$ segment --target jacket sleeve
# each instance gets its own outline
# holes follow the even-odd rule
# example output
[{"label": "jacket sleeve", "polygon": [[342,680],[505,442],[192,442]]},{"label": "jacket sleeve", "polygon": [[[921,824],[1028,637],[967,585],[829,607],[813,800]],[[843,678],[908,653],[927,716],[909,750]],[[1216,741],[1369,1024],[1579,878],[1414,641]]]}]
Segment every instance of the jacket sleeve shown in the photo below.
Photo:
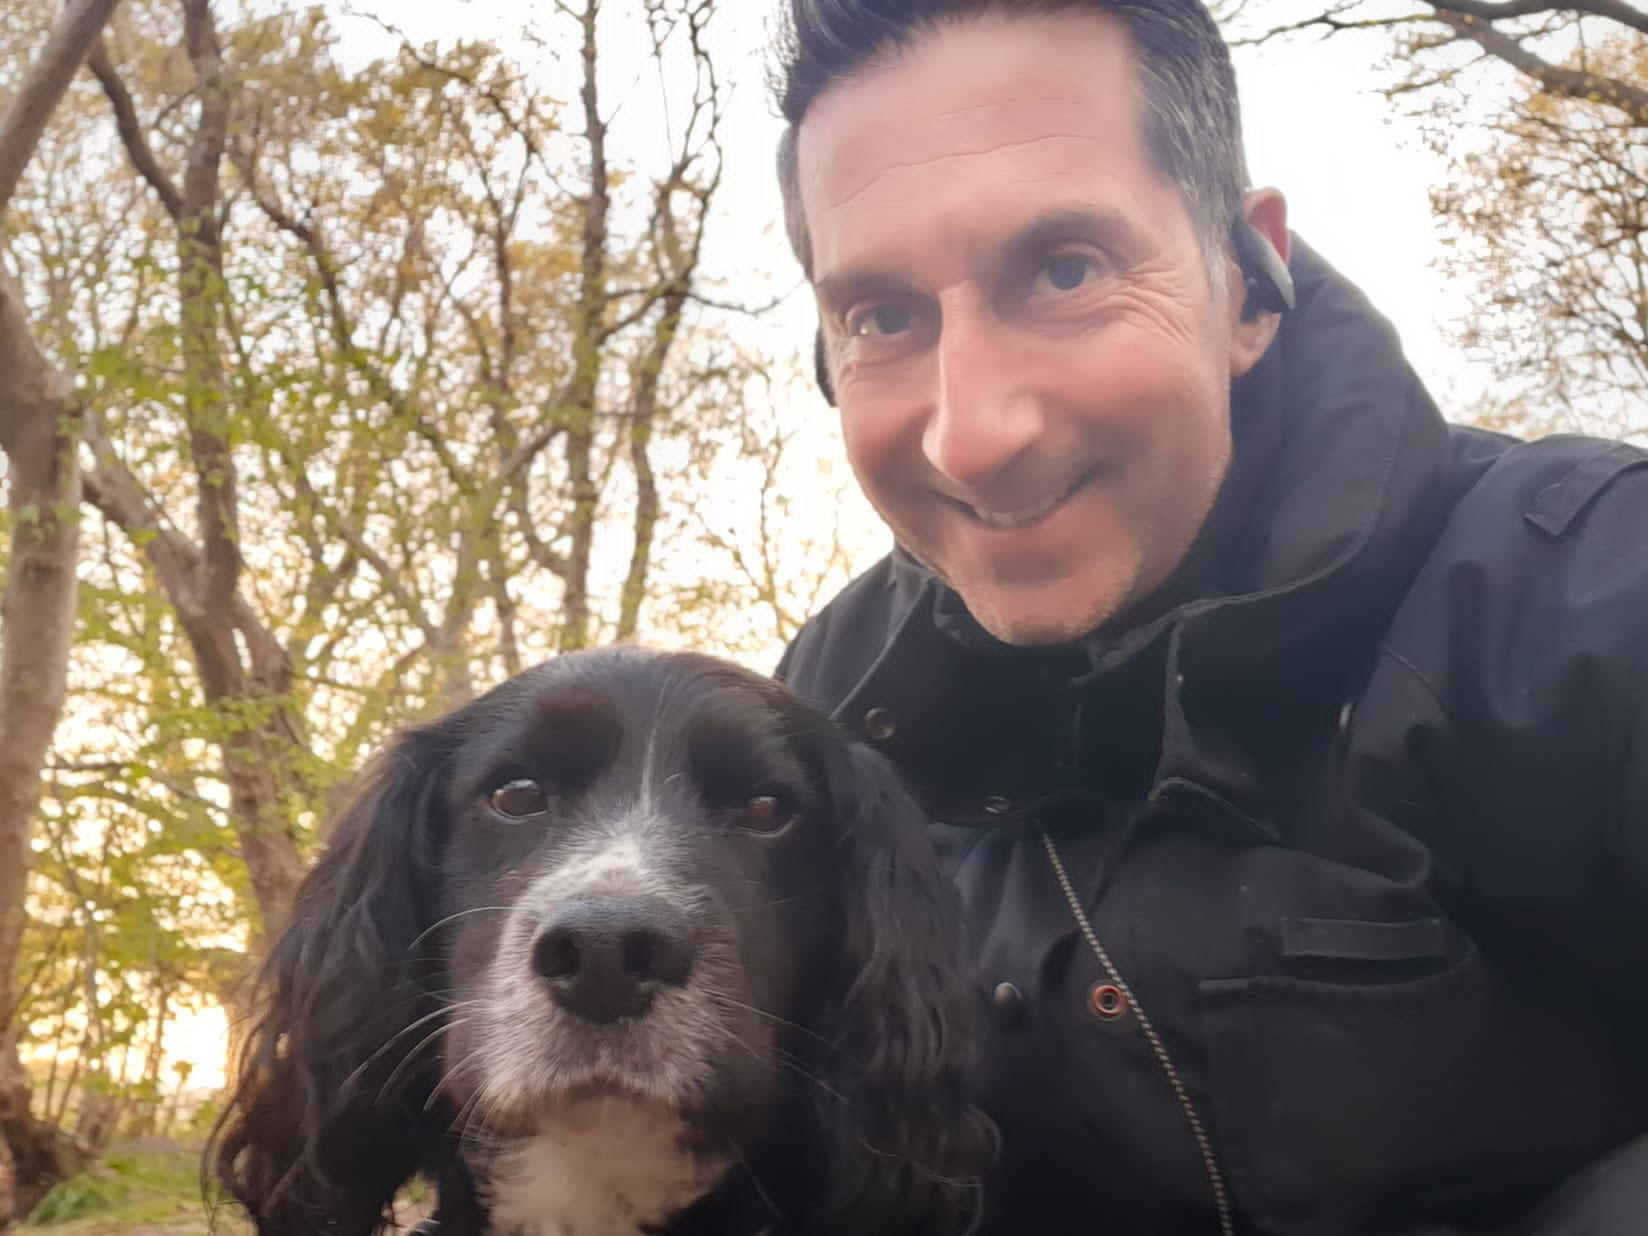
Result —
[{"label": "jacket sleeve", "polygon": [[1586,987],[1648,1026],[1648,700],[1648,455],[1625,445],[1580,439],[1553,440],[1512,449],[1482,477],[1460,503],[1390,633],[1385,655],[1417,684],[1400,740],[1418,779],[1409,792],[1430,799],[1429,838],[1445,881],[1489,925]]}]

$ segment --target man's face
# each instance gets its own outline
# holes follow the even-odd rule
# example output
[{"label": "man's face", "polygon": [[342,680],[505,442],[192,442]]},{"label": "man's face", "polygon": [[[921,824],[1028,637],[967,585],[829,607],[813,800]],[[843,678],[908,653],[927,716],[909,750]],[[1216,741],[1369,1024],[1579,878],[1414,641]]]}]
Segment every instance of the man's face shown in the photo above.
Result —
[{"label": "man's face", "polygon": [[1104,13],[1071,12],[1049,15],[979,16],[926,32],[895,58],[833,85],[809,109],[799,134],[800,192],[813,252],[813,274],[847,449],[861,485],[900,542],[956,590],[977,620],[1000,640],[1027,645],[1074,639],[1153,594],[1180,563],[1209,511],[1229,461],[1229,380],[1257,355],[1238,343],[1241,284],[1233,269],[1216,292],[1177,186],[1150,165],[1141,140],[1140,99],[1132,47],[1124,27]]}]

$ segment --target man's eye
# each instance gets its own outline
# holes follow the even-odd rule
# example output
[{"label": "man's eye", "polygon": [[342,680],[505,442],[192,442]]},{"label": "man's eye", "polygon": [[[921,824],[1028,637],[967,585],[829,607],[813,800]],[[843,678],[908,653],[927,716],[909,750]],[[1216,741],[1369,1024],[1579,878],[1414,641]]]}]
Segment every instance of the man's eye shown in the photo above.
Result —
[{"label": "man's eye", "polygon": [[1045,281],[1046,286],[1056,292],[1074,291],[1090,281],[1100,273],[1101,266],[1098,260],[1090,254],[1077,252],[1055,254],[1045,262],[1038,273],[1038,282]]},{"label": "man's eye", "polygon": [[911,329],[914,321],[914,314],[909,308],[893,304],[882,304],[855,311],[848,316],[846,325],[848,334],[855,337],[870,338],[882,338],[898,336]]},{"label": "man's eye", "polygon": [[547,810],[547,799],[540,785],[531,779],[516,778],[493,790],[488,798],[493,810],[508,818],[520,819],[543,813]]}]

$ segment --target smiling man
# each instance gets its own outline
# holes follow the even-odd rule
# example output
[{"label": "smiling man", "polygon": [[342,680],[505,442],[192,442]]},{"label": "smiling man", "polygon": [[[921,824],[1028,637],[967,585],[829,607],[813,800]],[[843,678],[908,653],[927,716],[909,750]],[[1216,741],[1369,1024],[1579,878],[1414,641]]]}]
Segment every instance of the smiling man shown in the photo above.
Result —
[{"label": "smiling man", "polygon": [[983,986],[997,1010],[983,1097],[1005,1136],[986,1221],[994,1233],[1625,1236],[1648,1228],[1648,455],[1619,444],[1574,438],[1530,444],[1445,423],[1407,365],[1394,332],[1350,285],[1288,232],[1282,196],[1248,186],[1230,57],[1198,0],[789,0],[779,96],[788,126],[779,159],[792,243],[818,297],[820,381],[839,409],[850,462],[898,547],[806,625],[779,674],[893,757],[925,802],[970,912]]},{"label": "smiling man", "polygon": [[[1153,169],[1144,148],[1130,42],[1120,23],[1073,11],[1031,22],[992,15],[936,30],[898,63],[822,94],[808,111],[798,147],[798,202],[851,458],[867,492],[908,551],[943,575],[987,630],[1011,644],[1042,643],[1079,636],[1163,587],[1207,516],[1230,457],[1229,380],[1247,371],[1275,330],[1273,316],[1243,324],[1235,272],[1209,265],[1174,182]],[[1284,252],[1287,241],[1279,197],[1256,197],[1252,211]]]}]

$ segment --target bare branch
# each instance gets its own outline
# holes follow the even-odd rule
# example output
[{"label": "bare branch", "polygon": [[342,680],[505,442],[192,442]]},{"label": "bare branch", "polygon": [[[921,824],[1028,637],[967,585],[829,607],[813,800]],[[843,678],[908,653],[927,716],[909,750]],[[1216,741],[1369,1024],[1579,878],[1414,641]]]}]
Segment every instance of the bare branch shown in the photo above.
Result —
[{"label": "bare branch", "polygon": [[197,547],[154,508],[135,475],[119,460],[96,415],[87,420],[85,439],[93,454],[94,467],[83,478],[84,497],[112,524],[121,529],[154,568],[169,599],[185,621],[198,622],[205,618],[189,583],[200,559]]},{"label": "bare branch", "polygon": [[282,207],[259,183],[255,167],[244,150],[238,150],[232,156],[258,206],[275,227],[297,238],[310,254],[326,298],[331,337],[343,360],[365,379],[373,396],[405,421],[431,449],[455,485],[466,494],[473,492],[473,482],[451,451],[441,432],[416,410],[411,401],[368,356],[355,340],[355,326],[345,306],[336,262],[327,246],[318,222],[298,218]]},{"label": "bare branch", "polygon": [[691,303],[722,311],[750,317],[761,317],[780,307],[788,301],[798,292],[808,288],[807,282],[803,279],[797,281],[786,291],[763,303],[749,305],[717,299],[701,293],[691,293],[688,298]]},{"label": "bare branch", "polygon": [[0,118],[0,214],[5,210],[57,104],[90,51],[120,0],[71,0],[63,6],[57,22],[25,74],[4,116]]},{"label": "bare branch", "polygon": [[134,168],[154,190],[167,214],[174,220],[180,219],[183,209],[182,193],[160,165],[145,136],[132,99],[109,58],[106,46],[100,40],[89,56],[88,66],[99,82],[114,111],[118,133]]},{"label": "bare branch", "polygon": [[[403,52],[422,69],[461,84],[486,100],[495,113],[520,140],[528,156],[528,162],[538,166],[558,192],[571,193],[560,183],[553,166],[545,157],[529,125],[530,116],[526,119],[516,116],[509,104],[497,91],[476,81],[473,77],[425,55],[415,46],[403,31],[376,14],[356,13],[360,17],[372,21],[400,41]],[[562,5],[561,10],[571,16],[578,16]]]},{"label": "bare branch", "polygon": [[1648,33],[1648,13],[1619,0],[1430,0],[1436,9],[1490,23],[1522,17],[1549,14],[1574,14],[1594,16],[1614,21],[1639,32]]},{"label": "bare branch", "polygon": [[[600,331],[609,301],[606,289],[611,201],[606,141],[607,126],[599,108],[597,32],[598,0],[585,0],[584,12],[574,14],[581,28],[580,57],[582,65],[580,97],[584,124],[589,187],[585,197],[580,249],[580,282],[573,351],[573,374],[566,402],[554,415],[566,424],[565,451],[572,500],[560,646],[569,650],[583,645],[589,637],[590,609],[589,580],[600,491],[592,470],[595,402],[601,368]],[[556,7],[572,12],[559,0]]]},{"label": "bare branch", "polygon": [[1392,29],[1436,21],[1434,14],[1348,19],[1323,14],[1270,28],[1254,38],[1232,40],[1238,44],[1262,44],[1278,37],[1320,28],[1329,35],[1365,30]]},{"label": "bare branch", "polygon": [[[1553,64],[1527,49],[1522,41],[1470,17],[1457,17],[1442,13],[1437,17],[1463,38],[1475,43],[1489,53],[1536,80],[1551,93],[1570,98],[1595,100],[1613,107],[1626,114],[1635,124],[1648,126],[1648,91],[1623,81]],[[1453,8],[1452,4],[1445,4],[1438,1],[1438,8]]]},{"label": "bare branch", "polygon": [[361,559],[377,574],[380,582],[401,606],[407,617],[427,639],[434,639],[434,628],[424,612],[422,604],[405,586],[401,576],[361,534],[345,520],[339,518],[316,492],[302,463],[288,455],[286,462],[294,470],[299,490],[322,516],[333,535],[345,544],[351,553]]}]

